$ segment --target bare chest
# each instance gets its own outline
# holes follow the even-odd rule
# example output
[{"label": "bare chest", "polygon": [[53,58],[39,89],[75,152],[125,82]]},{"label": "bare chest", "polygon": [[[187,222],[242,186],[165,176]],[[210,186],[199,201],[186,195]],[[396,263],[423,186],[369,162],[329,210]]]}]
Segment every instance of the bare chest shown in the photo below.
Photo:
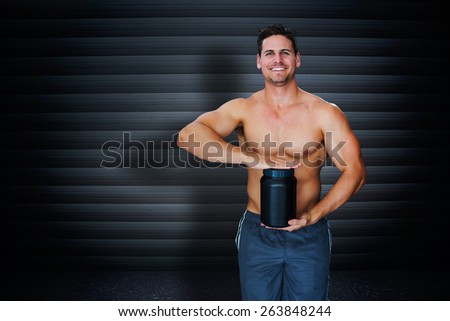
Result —
[{"label": "bare chest", "polygon": [[285,113],[257,112],[249,114],[244,123],[244,131],[248,144],[262,152],[273,154],[288,154],[286,155],[300,154],[304,155],[320,147],[323,142],[323,135],[321,129],[315,121],[310,113],[294,111],[290,111]]}]

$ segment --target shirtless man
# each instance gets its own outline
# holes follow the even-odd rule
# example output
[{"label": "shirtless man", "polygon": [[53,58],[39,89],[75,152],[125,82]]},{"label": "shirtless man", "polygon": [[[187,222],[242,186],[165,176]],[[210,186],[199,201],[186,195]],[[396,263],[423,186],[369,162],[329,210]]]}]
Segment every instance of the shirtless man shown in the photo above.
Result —
[{"label": "shirtless man", "polygon": [[[282,25],[271,25],[261,30],[258,37],[258,53],[256,59],[257,68],[261,69],[265,82],[264,88],[248,97],[231,100],[215,110],[203,114],[179,132],[178,146],[201,158],[209,161],[247,165],[248,173],[247,191],[248,197],[247,208],[240,221],[236,238],[238,252],[242,300],[327,300],[329,269],[331,250],[331,238],[326,216],[341,206],[364,185],[366,176],[359,143],[343,113],[337,106],[299,88],[296,83],[295,72],[301,63],[293,31]],[[260,180],[263,168],[294,168],[297,181],[297,217],[289,221],[289,227],[271,228],[260,223]],[[320,172],[328,155],[342,174],[329,192],[321,199],[321,189]],[[247,142],[242,146],[236,146],[223,139],[237,128],[242,128]],[[224,152],[212,154],[208,148],[213,141],[214,148]]]}]

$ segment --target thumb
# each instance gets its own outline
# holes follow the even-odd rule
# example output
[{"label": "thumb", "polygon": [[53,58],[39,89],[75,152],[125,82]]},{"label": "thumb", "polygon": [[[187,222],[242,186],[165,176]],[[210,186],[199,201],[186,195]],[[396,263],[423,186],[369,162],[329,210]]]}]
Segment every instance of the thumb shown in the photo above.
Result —
[{"label": "thumb", "polygon": [[301,226],[302,227],[306,225],[306,220],[304,219],[292,219],[288,221],[288,224],[291,225]]}]

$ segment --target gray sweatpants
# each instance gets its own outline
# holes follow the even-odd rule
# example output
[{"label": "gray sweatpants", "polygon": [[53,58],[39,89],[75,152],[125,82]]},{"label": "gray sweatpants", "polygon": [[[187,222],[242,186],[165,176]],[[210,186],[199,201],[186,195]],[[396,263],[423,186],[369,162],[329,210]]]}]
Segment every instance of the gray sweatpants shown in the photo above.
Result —
[{"label": "gray sweatpants", "polygon": [[236,237],[236,243],[238,250],[238,254],[242,300],[277,300],[304,301],[327,300],[331,246],[331,236],[327,219],[323,218],[316,223],[293,232],[289,232],[265,228],[260,225],[260,216],[247,210],[240,220]]}]

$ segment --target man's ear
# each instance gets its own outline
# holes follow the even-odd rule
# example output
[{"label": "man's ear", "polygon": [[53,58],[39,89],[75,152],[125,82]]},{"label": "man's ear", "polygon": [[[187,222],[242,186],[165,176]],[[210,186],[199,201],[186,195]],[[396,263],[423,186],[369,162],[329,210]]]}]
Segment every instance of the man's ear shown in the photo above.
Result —
[{"label": "man's ear", "polygon": [[298,69],[301,65],[301,61],[300,54],[298,51],[296,54],[296,66]]},{"label": "man's ear", "polygon": [[256,64],[258,69],[261,69],[261,65],[260,60],[261,59],[259,54],[257,54],[256,57]]}]

